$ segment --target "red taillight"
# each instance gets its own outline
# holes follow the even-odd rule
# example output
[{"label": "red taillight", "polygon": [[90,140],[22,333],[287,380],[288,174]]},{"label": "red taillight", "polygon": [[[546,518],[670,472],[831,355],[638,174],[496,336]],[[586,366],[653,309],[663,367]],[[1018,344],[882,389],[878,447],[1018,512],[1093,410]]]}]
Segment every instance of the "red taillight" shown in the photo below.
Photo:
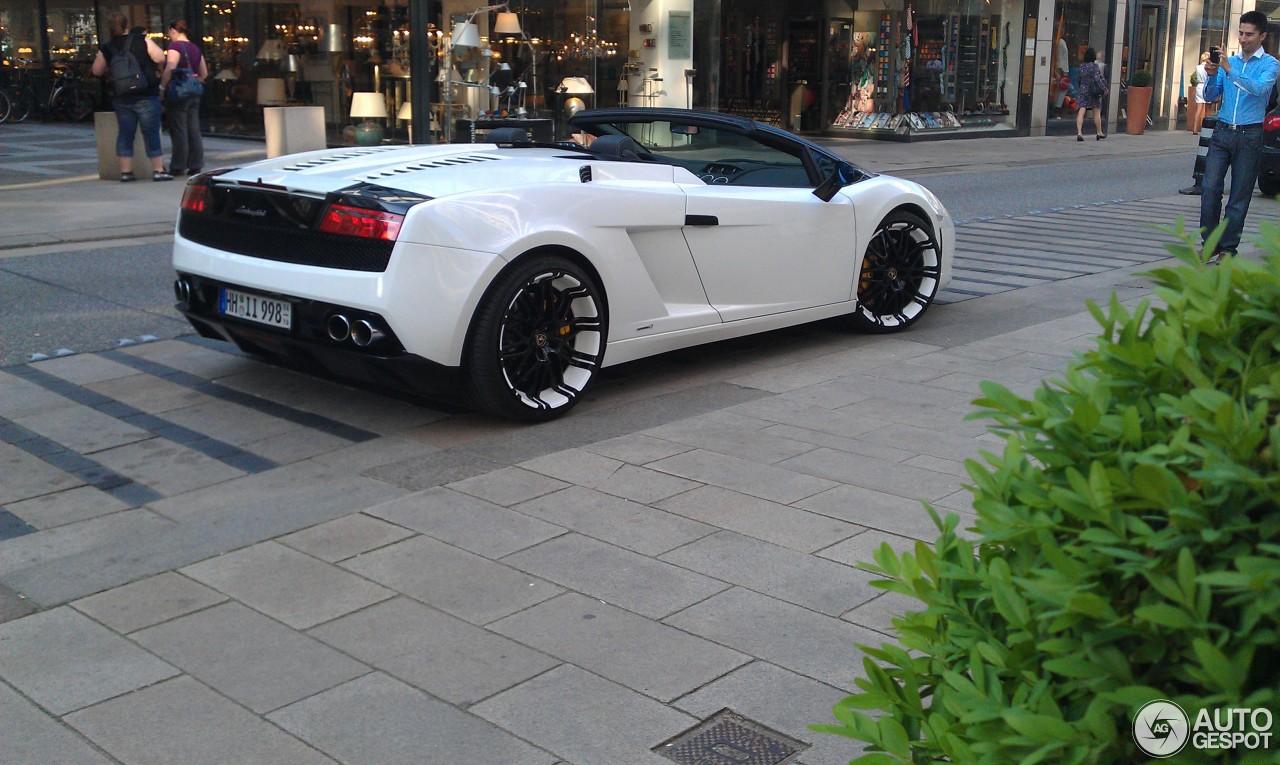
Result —
[{"label": "red taillight", "polygon": [[1280,130],[1280,114],[1273,114],[1265,117],[1263,122],[1264,132],[1268,132]]},{"label": "red taillight", "polygon": [[396,241],[404,216],[387,212],[360,208],[338,204],[331,204],[324,214],[318,229],[325,232],[360,237]]},{"label": "red taillight", "polygon": [[202,213],[205,208],[207,185],[191,183],[185,187],[181,204],[181,208],[185,211],[197,213]]}]

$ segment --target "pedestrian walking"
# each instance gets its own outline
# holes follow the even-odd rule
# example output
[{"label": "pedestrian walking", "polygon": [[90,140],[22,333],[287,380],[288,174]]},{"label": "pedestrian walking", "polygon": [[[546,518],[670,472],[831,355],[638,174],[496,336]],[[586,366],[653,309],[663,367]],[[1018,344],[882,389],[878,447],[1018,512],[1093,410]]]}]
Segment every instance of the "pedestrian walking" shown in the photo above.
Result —
[{"label": "pedestrian walking", "polygon": [[204,161],[202,136],[200,126],[200,94],[189,95],[189,88],[169,87],[176,78],[194,77],[201,84],[208,76],[207,63],[199,47],[190,41],[188,23],[181,18],[170,22],[168,33],[169,44],[165,56],[165,65],[161,77],[160,92],[168,123],[172,146],[172,154],[168,172],[173,175],[196,174],[202,170]]},{"label": "pedestrian walking", "polygon": [[1223,96],[1218,118],[1209,146],[1202,185],[1200,224],[1202,240],[1218,227],[1223,215],[1222,199],[1227,171],[1231,170],[1231,185],[1225,212],[1227,225],[1208,263],[1219,263],[1223,256],[1236,254],[1258,174],[1263,138],[1262,124],[1271,92],[1276,83],[1280,62],[1262,49],[1268,22],[1267,16],[1258,10],[1241,14],[1238,32],[1240,54],[1224,57],[1214,46],[1206,63],[1205,99],[1211,102]]},{"label": "pedestrian walking", "polygon": [[138,130],[142,131],[147,157],[151,160],[153,181],[170,181],[173,177],[164,170],[160,131],[161,109],[159,97],[159,68],[164,62],[165,52],[146,36],[141,26],[130,30],[128,17],[121,12],[108,15],[108,29],[112,40],[100,45],[91,69],[93,76],[102,76],[110,72],[114,93],[112,101],[118,124],[117,150],[122,182],[134,181],[133,162],[134,138]]},{"label": "pedestrian walking", "polygon": [[1208,77],[1206,65],[1209,59],[1209,54],[1206,50],[1201,55],[1193,76],[1193,95],[1189,102],[1188,125],[1188,130],[1195,134],[1199,133],[1208,110],[1208,103],[1205,99],[1205,88]]},{"label": "pedestrian walking", "polygon": [[1104,96],[1108,94],[1109,87],[1097,62],[1097,55],[1094,48],[1087,48],[1083,60],[1077,72],[1077,93],[1078,97],[1076,121],[1077,127],[1077,141],[1083,141],[1083,121],[1087,111],[1092,109],[1095,128],[1095,140],[1102,140],[1106,138],[1102,124],[1101,103]]}]

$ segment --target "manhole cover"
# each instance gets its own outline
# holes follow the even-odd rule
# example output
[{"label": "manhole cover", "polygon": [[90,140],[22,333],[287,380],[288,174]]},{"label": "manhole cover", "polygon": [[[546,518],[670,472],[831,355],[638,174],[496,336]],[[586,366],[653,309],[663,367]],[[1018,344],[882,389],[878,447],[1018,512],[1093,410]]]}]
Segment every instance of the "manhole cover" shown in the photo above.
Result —
[{"label": "manhole cover", "polygon": [[810,745],[793,739],[735,713],[725,708],[699,725],[654,748],[653,752],[682,765],[785,765]]}]

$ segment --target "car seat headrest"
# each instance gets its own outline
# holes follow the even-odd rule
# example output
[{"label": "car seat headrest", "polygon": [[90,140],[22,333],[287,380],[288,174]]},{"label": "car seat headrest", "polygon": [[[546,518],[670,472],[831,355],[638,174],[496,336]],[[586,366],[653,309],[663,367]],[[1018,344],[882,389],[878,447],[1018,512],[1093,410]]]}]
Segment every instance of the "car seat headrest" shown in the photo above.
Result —
[{"label": "car seat headrest", "polygon": [[521,128],[513,127],[503,127],[494,129],[489,131],[486,137],[486,142],[496,144],[507,144],[530,143],[531,140],[527,131]]}]

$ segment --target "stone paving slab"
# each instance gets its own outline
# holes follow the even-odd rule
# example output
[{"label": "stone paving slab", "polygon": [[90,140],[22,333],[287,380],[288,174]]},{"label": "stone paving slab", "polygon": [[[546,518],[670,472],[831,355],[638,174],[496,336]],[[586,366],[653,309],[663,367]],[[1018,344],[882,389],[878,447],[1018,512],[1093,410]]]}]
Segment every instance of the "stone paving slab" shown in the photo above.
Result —
[{"label": "stone paving slab", "polygon": [[394,596],[394,592],[278,543],[269,541],[222,555],[182,569],[181,573],[296,629],[306,629]]},{"label": "stone paving slab", "polygon": [[[506,765],[552,765],[558,758],[519,740],[503,730],[380,673],[373,673],[302,701],[268,716],[277,725],[344,762],[366,765],[395,765],[401,763],[433,762],[467,764],[502,763]],[[365,718],[378,721],[374,726],[365,722]],[[361,715],[353,715],[351,710],[361,710]]]},{"label": "stone paving slab", "polygon": [[332,765],[335,761],[186,675],[129,694],[68,716],[67,721],[83,734],[90,737],[125,765],[144,765],[150,763],[181,763],[185,765],[281,765]]},{"label": "stone paving slab", "polygon": [[698,449],[651,463],[647,467],[702,483],[714,485],[764,499],[786,504],[820,493],[836,486],[835,482],[778,467],[763,465],[739,458]]},{"label": "stone paving slab", "polygon": [[574,593],[567,593],[490,625],[490,629],[632,689],[666,702],[689,692],[749,661],[747,656],[617,607]]},{"label": "stone paving slab", "polygon": [[232,601],[131,634],[133,640],[207,685],[258,713],[268,712],[367,673],[369,668],[317,641]]},{"label": "stone paving slab", "polygon": [[348,560],[340,564],[345,568],[476,625],[485,624],[552,597],[560,592],[560,588],[517,569],[476,555],[424,536],[418,536]]},{"label": "stone paving slab", "polygon": [[539,519],[445,487],[436,487],[368,508],[366,513],[482,556],[496,559],[564,533],[566,529]]},{"label": "stone paving slab", "polygon": [[516,505],[513,509],[578,533],[650,556],[656,556],[714,532],[714,528],[703,523],[581,486],[574,486]]},{"label": "stone paving slab", "polygon": [[528,646],[537,646],[528,640],[521,644],[404,597],[398,597],[312,629],[310,635],[350,655],[451,704],[466,706],[486,698],[557,666],[561,661]]},{"label": "stone paving slab", "polygon": [[716,487],[704,486],[656,503],[658,507],[709,525],[803,552],[809,553],[863,531],[862,527],[788,506]]},{"label": "stone paving slab", "polygon": [[167,572],[157,576],[142,580],[73,602],[71,606],[116,631],[125,634],[156,625],[227,601],[227,596],[178,573]]},{"label": "stone paving slab", "polygon": [[91,485],[44,494],[2,506],[8,511],[38,529],[49,529],[128,509],[129,505]]},{"label": "stone paving slab", "polygon": [[8,765],[47,765],[51,763],[67,763],[77,765],[112,765],[112,761],[99,752],[86,740],[50,717],[37,707],[6,686],[0,684],[0,717],[5,735],[0,735],[0,760]]},{"label": "stone paving slab", "polygon": [[670,765],[670,761],[647,750],[696,724],[696,719],[624,687],[570,665],[564,665],[472,707],[470,711],[533,743],[574,763],[608,763],[612,765]]},{"label": "stone paving slab", "polygon": [[325,561],[333,563],[394,543],[412,535],[412,531],[364,514],[352,514],[278,538],[281,543]]},{"label": "stone paving slab", "polygon": [[54,714],[61,715],[179,674],[178,670],[76,611],[65,607],[39,613],[0,625],[0,677],[38,704]]},{"label": "stone paving slab", "polygon": [[730,585],[694,572],[577,534],[567,534],[502,559],[505,563],[573,590],[652,618],[660,618],[721,591]]}]

